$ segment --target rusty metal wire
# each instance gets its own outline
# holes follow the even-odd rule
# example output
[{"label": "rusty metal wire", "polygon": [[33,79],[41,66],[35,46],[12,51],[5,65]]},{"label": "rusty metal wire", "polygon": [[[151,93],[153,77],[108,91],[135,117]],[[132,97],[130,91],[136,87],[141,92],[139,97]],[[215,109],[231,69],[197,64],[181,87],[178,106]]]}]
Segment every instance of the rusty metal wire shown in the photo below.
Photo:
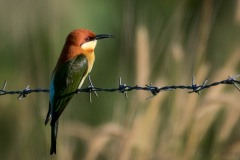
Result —
[{"label": "rusty metal wire", "polygon": [[[117,88],[106,88],[94,87],[90,77],[89,78],[90,86],[86,88],[76,90],[76,91],[71,94],[77,94],[81,92],[86,92],[90,94],[90,102],[91,100],[91,93],[95,93],[96,97],[97,95],[96,91],[97,92],[119,92],[125,94],[125,98],[127,98],[127,92],[129,92],[133,90],[142,90],[150,92],[153,95],[150,98],[157,95],[159,93],[165,91],[170,91],[178,89],[184,89],[189,90],[188,93],[197,93],[199,94],[202,90],[219,85],[223,84],[227,85],[233,85],[239,92],[240,90],[240,81],[235,78],[240,78],[240,75],[237,75],[233,76],[228,76],[228,78],[224,80],[216,82],[210,83],[212,84],[207,84],[208,80],[206,80],[201,84],[203,85],[199,85],[195,83],[195,77],[192,77],[192,84],[190,85],[176,85],[159,87],[150,85],[140,86],[136,85],[134,86],[130,86],[122,82],[121,76],[119,79],[119,84]],[[7,81],[4,81],[2,89],[0,89],[0,96],[12,94],[11,95],[15,94],[18,95],[18,99],[26,98],[29,94],[43,92],[46,93],[50,91],[47,89],[32,89],[28,86],[22,90],[10,91],[6,91]]]}]

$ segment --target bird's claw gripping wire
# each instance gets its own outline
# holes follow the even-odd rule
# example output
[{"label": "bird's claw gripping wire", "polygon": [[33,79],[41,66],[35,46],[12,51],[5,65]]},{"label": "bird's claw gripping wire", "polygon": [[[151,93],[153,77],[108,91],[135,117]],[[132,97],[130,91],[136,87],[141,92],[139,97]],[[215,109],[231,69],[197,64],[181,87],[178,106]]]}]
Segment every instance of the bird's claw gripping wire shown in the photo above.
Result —
[{"label": "bird's claw gripping wire", "polygon": [[88,75],[88,79],[89,79],[90,86],[88,86],[89,92],[89,101],[92,103],[91,93],[94,92],[95,96],[98,97],[98,95],[92,82],[90,75]]}]

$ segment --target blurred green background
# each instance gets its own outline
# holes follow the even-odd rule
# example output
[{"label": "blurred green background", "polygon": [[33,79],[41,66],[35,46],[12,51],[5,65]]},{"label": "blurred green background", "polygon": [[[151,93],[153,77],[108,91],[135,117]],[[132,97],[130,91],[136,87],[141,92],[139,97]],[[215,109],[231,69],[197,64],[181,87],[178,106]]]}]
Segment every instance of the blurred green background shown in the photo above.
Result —
[{"label": "blurred green background", "polygon": [[[114,35],[119,38],[99,41],[95,51],[96,55],[96,62],[91,73],[91,79],[96,87],[113,88],[118,87],[118,78],[122,77],[123,83],[130,85],[143,85],[152,83],[156,86],[173,85],[191,85],[191,77],[195,74],[197,83],[201,83],[207,78],[211,82],[222,80],[239,73],[240,49],[240,0],[234,0],[147,0],[124,0],[120,1],[104,0],[73,0],[62,2],[55,0],[44,1],[16,0],[0,0],[0,84],[7,80],[6,90],[22,90],[28,85],[32,88],[48,88],[52,71],[54,67],[68,33],[77,28],[87,28],[98,34],[105,33]],[[16,95],[10,95],[0,96],[0,159],[16,159],[21,160],[36,159],[69,159],[106,160],[110,159],[127,160],[156,160],[160,159],[167,160],[230,160],[240,159],[240,107],[238,101],[240,94],[233,86],[222,85],[203,91],[200,95],[194,94],[188,94],[186,90],[181,90],[159,93],[156,97],[146,100],[152,94],[141,91],[129,91],[127,101],[122,94],[114,93],[98,92],[99,97],[92,96],[93,102],[89,103],[89,95],[85,93],[75,95],[60,119],[59,131],[57,147],[57,155],[49,156],[50,142],[50,126],[45,126],[44,122],[48,109],[48,93],[32,93],[26,99],[18,100]],[[87,80],[82,87],[90,85]]]}]

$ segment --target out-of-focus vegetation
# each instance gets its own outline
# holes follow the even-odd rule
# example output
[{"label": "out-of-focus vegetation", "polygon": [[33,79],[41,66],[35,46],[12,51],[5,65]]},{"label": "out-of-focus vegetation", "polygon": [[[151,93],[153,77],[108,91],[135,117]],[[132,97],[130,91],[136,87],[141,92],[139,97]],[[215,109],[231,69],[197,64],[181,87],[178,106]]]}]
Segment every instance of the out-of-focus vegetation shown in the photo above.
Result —
[{"label": "out-of-focus vegetation", "polygon": [[[157,86],[170,85],[190,84],[192,75],[196,75],[196,81],[202,83],[207,77],[211,82],[224,79],[229,75],[239,74],[240,48],[240,0],[171,0],[147,0],[128,0],[118,1],[104,0],[98,1],[94,0],[48,1],[12,0],[14,1],[1,0],[0,5],[0,82],[8,81],[7,90],[13,90],[24,89],[28,84],[32,88],[48,88],[51,74],[65,40],[66,35],[72,30],[78,28],[87,28],[97,33],[109,33],[117,36],[119,38],[100,41],[96,49],[96,61],[91,76],[95,86],[111,88],[117,86],[120,75],[124,82],[130,85],[143,85],[152,83]],[[141,160],[151,159],[156,160],[215,160],[240,159],[240,106],[238,101],[240,94],[233,86],[219,86],[204,91],[200,95],[194,94],[189,94],[185,91],[177,91],[160,93],[155,97],[146,101],[149,93],[133,91],[128,94],[129,99],[125,100],[123,95],[112,93],[99,93],[99,99],[93,97],[93,103],[89,103],[87,94],[75,95],[60,119],[59,132],[56,156],[49,156],[50,142],[50,126],[43,126],[48,107],[48,94],[42,93],[32,94],[19,102],[14,95],[0,96],[0,159],[16,159],[21,160],[36,159],[85,159],[90,160],[101,159],[130,160],[134,159]],[[85,81],[84,88],[89,84]]]}]

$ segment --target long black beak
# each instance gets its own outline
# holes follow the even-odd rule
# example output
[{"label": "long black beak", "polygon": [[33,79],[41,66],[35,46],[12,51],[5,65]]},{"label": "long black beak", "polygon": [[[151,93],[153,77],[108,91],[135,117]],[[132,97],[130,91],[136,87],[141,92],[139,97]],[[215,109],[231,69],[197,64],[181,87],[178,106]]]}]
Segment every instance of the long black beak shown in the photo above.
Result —
[{"label": "long black beak", "polygon": [[112,35],[102,34],[98,34],[100,35],[96,35],[95,39],[97,40],[107,38],[114,38],[116,37]]}]

